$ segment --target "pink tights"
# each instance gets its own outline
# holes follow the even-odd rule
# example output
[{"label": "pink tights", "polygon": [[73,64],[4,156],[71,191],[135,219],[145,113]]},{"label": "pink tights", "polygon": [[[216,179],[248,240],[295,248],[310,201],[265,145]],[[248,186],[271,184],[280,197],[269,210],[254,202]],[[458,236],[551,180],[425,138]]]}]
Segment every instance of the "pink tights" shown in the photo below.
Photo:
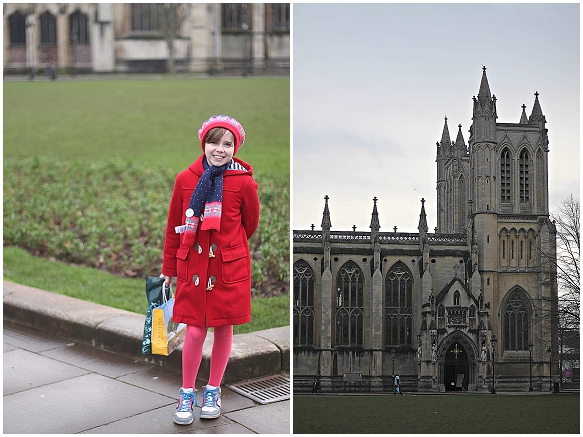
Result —
[{"label": "pink tights", "polygon": [[[207,328],[188,325],[182,352],[183,388],[194,388],[198,372],[202,358],[202,352],[203,344],[207,334]],[[233,335],[233,325],[224,326],[214,327],[214,339],[211,356],[208,385],[219,387],[224,374],[231,351]]]}]

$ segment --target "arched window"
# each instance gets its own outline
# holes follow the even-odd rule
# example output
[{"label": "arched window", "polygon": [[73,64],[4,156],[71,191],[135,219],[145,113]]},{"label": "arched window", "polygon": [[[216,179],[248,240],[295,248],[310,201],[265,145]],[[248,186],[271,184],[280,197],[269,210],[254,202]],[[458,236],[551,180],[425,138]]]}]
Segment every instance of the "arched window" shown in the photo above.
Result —
[{"label": "arched window", "polygon": [[221,22],[223,30],[246,30],[243,25],[246,23],[248,27],[251,15],[250,5],[246,3],[223,3],[221,6]]},{"label": "arched window", "polygon": [[89,44],[88,20],[88,16],[77,9],[75,12],[70,15],[69,20],[69,29],[71,41],[72,44]]},{"label": "arched window", "polygon": [[293,345],[313,346],[314,342],[314,275],[313,271],[306,261],[300,260],[294,264],[293,275]]},{"label": "arched window", "polygon": [[10,40],[10,44],[15,45],[26,44],[25,17],[21,12],[17,10],[9,16]]},{"label": "arched window", "polygon": [[457,289],[454,293],[453,303],[455,307],[460,305],[460,293]]},{"label": "arched window", "polygon": [[529,315],[528,306],[522,294],[518,291],[514,291],[509,297],[504,310],[504,349],[517,351],[522,350],[528,350],[529,336]]},{"label": "arched window", "polygon": [[336,311],[336,346],[363,346],[363,328],[364,276],[362,271],[353,261],[349,261],[341,267],[337,276]]},{"label": "arched window", "polygon": [[501,170],[500,179],[500,186],[501,190],[500,195],[501,203],[511,203],[511,163],[510,154],[508,149],[504,149],[502,152],[500,162],[500,172]]},{"label": "arched window", "polygon": [[266,22],[268,25],[268,30],[275,31],[290,31],[290,3],[267,3],[266,6]]},{"label": "arched window", "polygon": [[385,283],[385,346],[412,345],[412,274],[403,262],[397,262],[389,271],[386,276]]},{"label": "arched window", "polygon": [[441,303],[438,307],[438,329],[444,329],[445,327],[445,309],[443,305]]},{"label": "arched window", "polygon": [[56,17],[47,11],[40,15],[41,44],[49,44],[53,45],[56,44]]},{"label": "arched window", "polygon": [[530,199],[529,169],[529,155],[527,150],[523,149],[520,154],[519,161],[519,168],[520,190],[520,204],[529,203]]},{"label": "arched window", "polygon": [[476,307],[473,305],[471,305],[469,309],[469,328],[471,329],[475,329],[477,325],[476,322]]}]

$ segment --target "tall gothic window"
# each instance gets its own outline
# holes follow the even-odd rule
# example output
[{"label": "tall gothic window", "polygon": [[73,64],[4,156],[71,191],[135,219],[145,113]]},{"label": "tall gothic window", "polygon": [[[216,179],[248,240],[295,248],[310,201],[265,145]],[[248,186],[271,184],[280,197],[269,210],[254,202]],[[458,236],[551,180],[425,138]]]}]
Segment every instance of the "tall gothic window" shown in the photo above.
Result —
[{"label": "tall gothic window", "polygon": [[135,3],[130,4],[130,21],[131,31],[139,33],[144,33],[156,35],[169,29],[177,31],[180,27],[179,18],[179,9],[184,5],[172,4],[163,4],[147,3],[143,4]]},{"label": "tall gothic window", "polygon": [[505,149],[502,151],[500,163],[501,167],[501,185],[501,203],[511,203],[511,163],[509,149]]},{"label": "tall gothic window", "polygon": [[438,308],[438,329],[444,329],[445,327],[445,308],[441,303]]},{"label": "tall gothic window", "polygon": [[336,311],[336,346],[363,346],[363,328],[364,276],[362,271],[352,260],[342,266],[337,276]]},{"label": "tall gothic window", "polygon": [[515,290],[510,296],[506,304],[504,314],[504,349],[517,351],[522,350],[528,350],[529,336],[529,313],[528,308],[521,293]]},{"label": "tall gothic window", "polygon": [[519,158],[520,194],[520,203],[529,203],[530,197],[529,174],[529,155],[527,150],[523,149],[521,153]]},{"label": "tall gothic window", "polygon": [[56,17],[47,11],[40,15],[41,44],[56,44]]},{"label": "tall gothic window", "polygon": [[469,328],[471,329],[475,329],[476,327],[476,307],[473,305],[471,305],[469,309]]},{"label": "tall gothic window", "polygon": [[386,276],[385,283],[385,346],[412,345],[412,276],[408,268],[401,262],[397,262],[389,271]]},{"label": "tall gothic window", "polygon": [[221,6],[222,15],[221,20],[223,30],[245,30],[243,24],[245,23],[248,27],[250,22],[249,5],[246,3],[224,3]]},{"label": "tall gothic window", "polygon": [[25,18],[25,16],[18,10],[9,16],[10,43],[13,45],[26,44]]},{"label": "tall gothic window", "polygon": [[293,345],[313,346],[314,342],[314,272],[305,260],[299,260],[294,264],[293,277]]},{"label": "tall gothic window", "polygon": [[266,5],[266,12],[267,16],[266,18],[268,25],[268,30],[275,31],[290,31],[290,3],[274,3]]},{"label": "tall gothic window", "polygon": [[89,44],[88,17],[87,15],[78,10],[77,10],[69,16],[69,28],[70,32],[71,42],[75,44]]}]

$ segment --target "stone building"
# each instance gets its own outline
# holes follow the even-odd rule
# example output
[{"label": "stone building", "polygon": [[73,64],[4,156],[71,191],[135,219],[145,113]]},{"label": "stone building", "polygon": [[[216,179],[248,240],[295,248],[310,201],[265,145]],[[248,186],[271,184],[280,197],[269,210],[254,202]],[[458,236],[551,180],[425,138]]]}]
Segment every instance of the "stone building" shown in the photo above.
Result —
[{"label": "stone building", "polygon": [[290,74],[290,3],[262,3],[165,4],[113,3],[7,3],[3,6],[4,34],[4,73],[42,73],[51,62],[59,71],[67,73],[159,72],[174,71],[185,72],[253,74]]},{"label": "stone building", "polygon": [[379,392],[393,390],[393,374],[399,374],[403,391],[433,392],[455,390],[479,391],[504,390],[550,390],[550,377],[558,379],[558,302],[555,264],[548,261],[556,259],[556,230],[549,218],[548,179],[548,135],[537,92],[530,117],[524,104],[516,123],[497,122],[496,97],[490,93],[485,66],[478,93],[473,99],[472,123],[467,146],[460,125],[455,141],[451,140],[446,118],[441,139],[437,144],[437,227],[429,233],[425,202],[422,198],[417,233],[381,232],[376,196],[373,200],[370,232],[332,231],[329,198],[325,197],[321,230],[293,230],[293,371],[295,392],[309,391],[316,381],[322,391],[357,390]]}]

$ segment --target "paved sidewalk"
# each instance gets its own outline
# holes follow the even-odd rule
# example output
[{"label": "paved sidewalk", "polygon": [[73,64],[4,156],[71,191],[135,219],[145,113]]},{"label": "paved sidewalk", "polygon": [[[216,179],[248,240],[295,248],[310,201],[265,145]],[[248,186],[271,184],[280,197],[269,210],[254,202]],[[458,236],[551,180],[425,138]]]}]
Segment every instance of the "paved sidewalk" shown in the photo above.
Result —
[{"label": "paved sidewalk", "polygon": [[[181,349],[174,351],[169,357],[143,356],[140,352],[144,316],[4,281],[4,327],[3,331],[4,351],[3,433],[251,433],[290,434],[290,400],[261,405],[223,386],[223,415],[218,419],[201,422],[195,414],[195,422],[189,426],[177,426],[171,420],[175,408],[181,383]],[[289,326],[248,334],[234,335],[232,355],[224,379],[225,384],[271,375],[289,374]],[[210,332],[205,343],[197,389],[206,383],[212,336]]]},{"label": "paved sidewalk", "polygon": [[[46,333],[5,322],[3,332],[3,433],[97,433],[101,434],[152,433],[160,434],[193,433],[231,434],[250,433],[290,434],[290,400],[261,405],[223,386],[223,415],[215,420],[200,421],[195,407],[195,422],[188,426],[175,425],[171,419],[177,403],[177,393],[181,383],[180,373],[149,363],[143,362],[76,342],[61,336]],[[200,381],[196,382],[199,389],[206,381]]]}]

